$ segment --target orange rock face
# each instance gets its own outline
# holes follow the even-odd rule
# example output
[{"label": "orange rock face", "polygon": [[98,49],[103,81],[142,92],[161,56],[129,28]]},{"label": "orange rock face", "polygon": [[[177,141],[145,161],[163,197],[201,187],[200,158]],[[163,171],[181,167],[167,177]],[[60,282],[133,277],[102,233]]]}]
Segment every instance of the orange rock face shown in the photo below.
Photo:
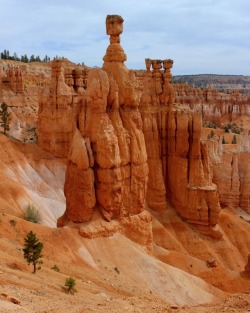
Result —
[{"label": "orange rock face", "polygon": [[[119,36],[122,31],[122,18],[118,16],[108,16],[106,21],[107,33],[111,36],[110,45],[104,58],[103,69],[90,69],[87,76],[87,88],[82,100],[79,104],[78,115],[74,114],[75,124],[70,121],[72,114],[67,113],[67,125],[78,125],[80,130],[76,130],[69,154],[69,161],[66,175],[65,188],[65,193],[67,201],[67,210],[57,224],[61,226],[69,221],[82,222],[88,221],[92,216],[94,207],[98,208],[106,220],[118,219],[141,213],[144,209],[148,178],[148,169],[146,148],[143,133],[141,116],[138,108],[139,102],[136,79],[134,73],[128,70],[123,63],[126,59],[120,44]],[[53,103],[61,103],[61,96],[57,93]],[[68,148],[66,146],[63,151],[67,152]],[[72,134],[72,127],[68,133]],[[57,129],[63,129],[62,125]],[[57,146],[61,146],[59,140]],[[63,90],[68,90],[64,86]],[[69,78],[67,82],[71,83]]]},{"label": "orange rock face", "polygon": [[39,135],[38,140],[38,145],[42,148],[50,152],[56,156],[63,157],[67,157],[74,130],[76,126],[75,124],[73,102],[73,94],[69,86],[65,83],[64,72],[62,65],[62,60],[57,60],[52,63],[51,94],[42,98],[41,98],[39,106],[38,121],[38,131]]},{"label": "orange rock face", "polygon": [[23,93],[24,89],[24,87],[22,73],[21,69],[18,67],[11,67],[6,69],[6,76],[3,80],[3,82],[6,86],[10,87],[11,90],[16,93]]},{"label": "orange rock face", "polygon": [[134,72],[127,69],[124,63],[126,56],[120,44],[120,35],[123,29],[123,19],[119,16],[107,16],[106,23],[107,33],[110,37],[110,44],[106,52],[102,69],[89,69],[85,77],[80,70],[64,69],[62,59],[52,63],[51,94],[41,102],[39,114],[39,145],[57,156],[66,156],[69,152],[65,186],[65,193],[67,201],[67,209],[58,222],[59,227],[71,221],[81,223],[91,219],[97,208],[106,220],[119,219],[142,213],[146,202],[152,210],[160,211],[166,210],[168,200],[182,217],[205,232],[218,236],[212,229],[218,222],[220,207],[216,185],[212,181],[212,173],[206,143],[201,141],[201,133],[202,121],[201,114],[196,114],[190,109],[177,108],[174,104],[174,90],[170,83],[172,76],[170,71],[173,64],[172,60],[156,60],[146,59],[146,70],[143,74],[143,78],[139,81]]},{"label": "orange rock face", "polygon": [[248,212],[250,212],[250,204],[249,200],[250,186],[250,171],[249,166],[250,156],[249,152],[231,151],[224,151],[221,156],[220,161],[215,163],[212,158],[213,165],[214,179],[213,177],[214,182],[218,187],[220,202],[223,207],[239,207],[243,209]]},{"label": "orange rock face", "polygon": [[[195,113],[188,108],[180,107],[174,105],[174,93],[173,88],[170,84],[171,76],[170,69],[173,63],[170,59],[163,61],[146,59],[146,64],[147,72],[144,76],[143,80],[144,84],[140,108],[144,124],[144,133],[148,156],[149,172],[149,181],[148,186],[147,201],[151,208],[155,210],[163,210],[166,205],[166,201],[170,201],[178,213],[189,222],[196,225],[201,230],[214,236],[221,236],[212,229],[218,223],[220,207],[217,189],[216,185],[212,181],[212,172],[206,143],[201,141],[202,117],[200,113]],[[163,64],[164,74],[160,71]],[[153,71],[149,72],[152,64]]]},{"label": "orange rock face", "polygon": [[239,93],[239,91],[234,91],[228,94],[217,91],[210,88],[202,89],[194,88],[190,86],[183,84],[174,84],[175,95],[175,99],[176,103],[188,105],[189,107],[193,109],[202,111],[203,119],[204,122],[214,122],[218,125],[225,121],[234,121],[238,118],[242,116],[250,116],[250,99],[249,95]]},{"label": "orange rock face", "polygon": [[[88,221],[91,217],[96,203],[94,184],[93,159],[89,145],[82,137],[78,129],[77,131],[76,129],[73,139],[70,151],[69,153],[67,169],[66,173],[64,191],[66,199],[66,211],[62,217],[58,221],[58,226],[62,225],[68,220],[75,222],[84,222]],[[76,208],[81,208],[81,210],[77,210]]]},{"label": "orange rock face", "polygon": [[10,128],[9,134],[14,137],[24,142],[35,143],[37,139],[37,117],[39,102],[39,98],[42,93],[46,93],[44,89],[49,81],[48,77],[50,76],[50,68],[45,64],[25,64],[17,61],[7,60],[0,60],[0,103],[5,102],[8,106],[9,112],[11,113]]}]

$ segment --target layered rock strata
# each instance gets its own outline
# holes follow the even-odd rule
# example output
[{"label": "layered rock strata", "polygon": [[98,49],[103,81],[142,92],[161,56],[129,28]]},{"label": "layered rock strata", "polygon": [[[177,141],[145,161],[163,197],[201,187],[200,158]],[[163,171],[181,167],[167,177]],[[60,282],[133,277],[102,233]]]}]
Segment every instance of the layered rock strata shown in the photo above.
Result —
[{"label": "layered rock strata", "polygon": [[213,182],[217,185],[218,189],[220,202],[222,207],[239,207],[250,213],[250,202],[249,198],[250,190],[250,171],[249,167],[250,157],[250,153],[246,151],[240,151],[236,149],[232,150],[221,150],[221,143],[216,140],[206,140],[209,147],[209,154],[212,165],[213,173]]},{"label": "layered rock strata", "polygon": [[218,125],[225,121],[231,122],[236,120],[237,118],[245,116],[250,116],[250,96],[247,94],[242,94],[238,91],[234,91],[227,93],[220,92],[211,88],[198,89],[184,84],[174,84],[175,96],[175,100],[177,104],[184,105],[188,105],[191,109],[198,110],[202,112],[204,122],[212,122]]},{"label": "layered rock strata", "polygon": [[205,232],[214,235],[213,228],[218,222],[220,208],[216,186],[213,182],[206,143],[201,141],[202,114],[195,113],[189,108],[183,109],[174,104],[174,90],[170,83],[172,76],[170,71],[173,64],[172,59],[156,60],[146,59],[146,69],[143,79],[139,82],[134,72],[127,69],[124,63],[127,57],[120,44],[120,35],[123,30],[123,19],[119,16],[111,15],[106,18],[106,31],[110,38],[110,44],[107,48],[102,69],[95,68],[84,71],[80,69],[65,68],[62,60],[57,60],[52,63],[51,93],[42,99],[39,112],[39,145],[57,156],[64,157],[68,156],[68,164],[65,183],[65,191],[67,206],[65,213],[58,221],[58,226],[62,226],[70,222],[79,223],[88,222],[99,210],[106,221],[117,220],[148,213],[143,212],[146,204],[155,211],[166,210],[168,200],[174,206],[179,215]]},{"label": "layered rock strata", "polygon": [[[173,88],[169,83],[172,77],[170,72],[173,62],[170,60],[163,61],[146,59],[146,65],[147,71],[144,80],[143,94],[140,108],[144,124],[144,133],[148,155],[149,173],[149,178],[147,200],[151,208],[155,210],[163,210],[166,202],[168,199],[179,214],[189,222],[195,225],[201,230],[214,236],[219,236],[221,235],[212,228],[218,223],[220,208],[218,194],[216,185],[212,181],[212,174],[206,142],[201,141],[202,119],[201,114],[193,112],[190,108],[180,108],[174,104],[174,93]],[[159,71],[163,64],[164,72]],[[153,71],[150,70],[152,64]]]},{"label": "layered rock strata", "polygon": [[38,145],[44,149],[59,157],[67,157],[73,135],[74,129],[76,128],[75,107],[76,105],[74,95],[70,87],[65,82],[64,73],[64,69],[62,65],[63,60],[55,60],[52,64],[51,91],[49,95],[46,95],[40,99],[38,117]]},{"label": "layered rock strata", "polygon": [[146,148],[142,128],[142,121],[138,107],[139,103],[136,90],[137,84],[134,73],[128,70],[124,64],[126,57],[120,44],[119,36],[122,31],[122,18],[118,16],[107,16],[106,25],[107,33],[110,37],[110,44],[104,57],[103,69],[90,69],[87,78],[87,88],[83,103],[81,103],[76,123],[79,129],[75,131],[74,138],[70,150],[65,185],[65,193],[67,200],[67,208],[65,214],[58,221],[59,227],[70,221],[78,223],[87,221],[92,217],[94,208],[98,208],[106,220],[119,219],[140,214],[144,209],[148,178],[148,169]]},{"label": "layered rock strata", "polygon": [[5,85],[5,86],[10,88],[14,93],[18,93],[22,94],[24,92],[24,88],[23,75],[22,70],[18,67],[8,67],[5,71],[5,76],[0,75],[1,79],[1,84]]}]

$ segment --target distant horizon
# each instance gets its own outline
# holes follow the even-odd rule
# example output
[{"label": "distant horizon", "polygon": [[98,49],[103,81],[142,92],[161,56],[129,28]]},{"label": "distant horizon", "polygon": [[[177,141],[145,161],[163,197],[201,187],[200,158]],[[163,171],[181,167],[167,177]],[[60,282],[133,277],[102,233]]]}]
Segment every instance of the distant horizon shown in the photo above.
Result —
[{"label": "distant horizon", "polygon": [[[193,74],[195,73],[189,74],[173,74],[172,72],[173,77],[182,76],[237,76],[250,77],[250,75],[238,74],[227,74],[209,73],[199,73]],[[95,66],[89,66],[86,64],[77,63],[67,58],[58,56],[59,60],[61,58],[63,58],[77,65],[81,65],[92,68],[97,67],[101,68],[103,66],[99,66],[93,65]],[[46,57],[46,56],[50,58],[52,60],[48,61],[47,63],[51,62],[57,57],[51,57],[47,55],[44,56],[38,55],[31,54],[30,56],[26,54],[29,59],[32,55],[36,56],[34,57],[38,57],[38,56],[42,59]],[[138,68],[140,69],[132,68],[128,68],[129,70],[133,70],[137,71],[146,70],[146,68]],[[15,52],[19,58],[20,57],[23,55],[19,55],[16,51],[12,53],[10,53],[10,56],[13,56]],[[21,63],[28,64],[34,63],[38,63],[40,62],[33,61],[35,62],[23,62]],[[8,60],[11,61],[21,62],[20,60]],[[3,61],[7,59],[5,59],[0,58],[0,62],[2,59]],[[40,63],[45,63],[47,62],[41,62]],[[8,51],[10,50],[6,49],[4,49]],[[0,51],[0,53],[2,52],[4,51]]]}]

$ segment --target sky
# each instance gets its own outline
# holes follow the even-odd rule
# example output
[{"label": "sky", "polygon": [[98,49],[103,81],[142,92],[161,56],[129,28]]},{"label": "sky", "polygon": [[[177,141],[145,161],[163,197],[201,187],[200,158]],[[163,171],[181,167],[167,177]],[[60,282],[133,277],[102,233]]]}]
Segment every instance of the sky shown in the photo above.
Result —
[{"label": "sky", "polygon": [[122,0],[41,0],[0,0],[0,51],[9,50],[11,56],[16,52],[18,56],[27,54],[30,58],[31,54],[38,55],[42,58],[46,55],[52,58],[56,56],[65,57],[75,63],[84,63],[88,66],[102,66],[102,59],[109,44],[109,38],[106,34],[105,20],[107,15],[117,14],[122,16],[124,20],[124,30],[121,36],[121,44],[127,56],[126,66],[131,69],[145,69],[145,58],[158,59],[174,59],[174,65],[172,71],[173,75],[202,74],[217,74],[250,75],[250,0]]}]

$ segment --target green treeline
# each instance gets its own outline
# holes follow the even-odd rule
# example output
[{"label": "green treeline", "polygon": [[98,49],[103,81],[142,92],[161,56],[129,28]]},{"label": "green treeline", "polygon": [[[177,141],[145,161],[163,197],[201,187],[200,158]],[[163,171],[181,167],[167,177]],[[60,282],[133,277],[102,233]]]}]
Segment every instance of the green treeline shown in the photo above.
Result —
[{"label": "green treeline", "polygon": [[[26,63],[33,62],[47,62],[51,61],[50,56],[49,58],[46,54],[45,57],[43,59],[38,56],[32,55],[29,57],[25,54],[26,55],[22,55],[19,58],[16,52],[12,55],[11,56],[9,51],[5,49],[0,55],[0,59],[10,60],[19,61]],[[54,59],[59,58],[57,55]]]}]

